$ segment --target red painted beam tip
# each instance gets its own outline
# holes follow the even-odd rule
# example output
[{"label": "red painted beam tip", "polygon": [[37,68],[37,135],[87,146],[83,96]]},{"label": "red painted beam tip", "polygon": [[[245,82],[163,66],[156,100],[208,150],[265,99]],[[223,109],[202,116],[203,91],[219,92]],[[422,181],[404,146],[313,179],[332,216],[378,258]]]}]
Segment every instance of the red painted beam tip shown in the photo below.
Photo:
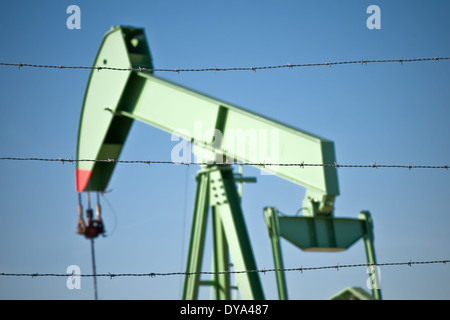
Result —
[{"label": "red painted beam tip", "polygon": [[92,172],[92,170],[86,169],[76,169],[76,180],[77,192],[83,192],[87,185]]}]

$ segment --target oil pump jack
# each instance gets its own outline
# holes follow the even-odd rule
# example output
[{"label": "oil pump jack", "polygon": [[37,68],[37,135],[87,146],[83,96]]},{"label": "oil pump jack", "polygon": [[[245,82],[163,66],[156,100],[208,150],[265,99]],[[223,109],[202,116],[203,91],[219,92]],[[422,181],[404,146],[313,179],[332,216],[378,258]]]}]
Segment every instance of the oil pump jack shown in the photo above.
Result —
[{"label": "oil pump jack", "polygon": [[[308,167],[280,165],[284,163],[304,163],[335,164],[334,142],[328,140],[186,88],[153,75],[148,69],[153,69],[152,60],[143,28],[116,26],[106,33],[94,62],[85,94],[79,127],[77,153],[77,160],[94,159],[98,161],[77,161],[76,174],[77,193],[104,192],[109,182],[133,121],[137,120],[171,133],[178,131],[180,136],[193,143],[194,152],[202,164],[196,178],[197,185],[187,261],[183,295],[183,299],[198,299],[199,286],[211,286],[216,299],[231,299],[232,288],[229,271],[232,265],[236,271],[257,270],[256,263],[243,214],[237,184],[246,179],[233,173],[232,165],[239,162],[250,163],[264,171],[306,188],[302,216],[282,216],[275,207],[264,207],[264,215],[272,247],[279,298],[288,299],[280,241],[282,237],[304,251],[344,251],[361,238],[364,242],[368,264],[376,264],[372,219],[368,211],[361,211],[357,219],[334,217],[334,204],[339,192],[336,166],[312,166]],[[258,272],[235,273],[235,280],[242,299],[265,299]],[[208,214],[212,215],[213,280],[201,280],[200,275],[204,251]],[[266,139],[265,143],[274,146],[263,160],[258,152],[249,152],[249,148],[256,147],[248,135],[242,138],[242,133],[266,130],[276,133],[276,139]],[[89,236],[95,237],[104,231],[99,213]],[[373,299],[381,299],[381,290],[374,285],[372,292]],[[199,121],[206,130],[204,134],[193,134]],[[236,147],[236,137],[244,140],[240,147]],[[121,72],[101,67],[124,68]],[[266,165],[266,158],[278,161]],[[81,228],[80,233],[88,237]]]}]

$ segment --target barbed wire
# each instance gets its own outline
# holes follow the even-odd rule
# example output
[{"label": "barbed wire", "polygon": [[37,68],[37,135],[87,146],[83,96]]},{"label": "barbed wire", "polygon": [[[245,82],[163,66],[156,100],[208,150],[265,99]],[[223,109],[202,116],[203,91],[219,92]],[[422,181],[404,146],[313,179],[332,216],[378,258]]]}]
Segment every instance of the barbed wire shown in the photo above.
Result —
[{"label": "barbed wire", "polygon": [[373,163],[367,164],[363,164],[315,163],[305,163],[304,161],[299,163],[282,163],[260,162],[241,162],[237,161],[229,162],[182,162],[170,161],[148,160],[129,160],[107,159],[83,159],[61,158],[48,158],[26,157],[0,157],[0,160],[7,161],[7,160],[14,161],[29,161],[52,162],[68,163],[87,162],[112,163],[113,164],[119,163],[126,164],[145,164],[149,165],[154,164],[183,165],[191,166],[192,165],[206,166],[215,165],[219,166],[238,165],[263,167],[270,166],[290,166],[303,168],[308,167],[324,167],[345,168],[372,168],[376,169],[381,168],[403,168],[411,170],[414,169],[442,169],[449,170],[449,165],[419,165],[379,164]]},{"label": "barbed wire", "polygon": [[200,275],[238,274],[247,273],[264,273],[282,271],[287,272],[291,272],[295,271],[303,273],[303,271],[311,271],[333,269],[339,271],[339,269],[362,267],[374,267],[397,266],[406,266],[432,264],[447,264],[450,260],[432,260],[430,261],[417,261],[399,262],[377,263],[346,264],[340,265],[340,264],[324,266],[307,267],[283,268],[257,269],[253,270],[223,271],[214,272],[212,271],[186,272],[140,273],[105,273],[95,274],[57,273],[0,273],[0,277],[67,277],[71,276],[73,277],[77,276],[82,277],[107,277],[111,278],[122,277],[150,277],[152,278],[160,276],[174,276],[181,275],[185,276]]},{"label": "barbed wire", "polygon": [[54,65],[33,64],[25,63],[16,63],[0,62],[0,66],[12,66],[20,68],[24,67],[39,68],[64,69],[83,69],[100,71],[101,70],[126,71],[145,72],[173,72],[177,73],[182,72],[208,72],[215,71],[213,72],[226,71],[252,71],[272,69],[290,69],[302,67],[309,67],[326,66],[358,64],[366,65],[370,63],[399,63],[401,64],[409,62],[420,62],[433,61],[438,62],[442,60],[450,60],[450,57],[431,57],[433,58],[391,59],[381,59],[371,60],[367,59],[347,61],[342,61],[315,63],[294,64],[290,63],[279,65],[263,66],[241,67],[227,67],[223,68],[219,67],[209,68],[174,68],[176,69],[168,68],[147,68],[143,67],[127,68],[100,66],[76,66]]}]

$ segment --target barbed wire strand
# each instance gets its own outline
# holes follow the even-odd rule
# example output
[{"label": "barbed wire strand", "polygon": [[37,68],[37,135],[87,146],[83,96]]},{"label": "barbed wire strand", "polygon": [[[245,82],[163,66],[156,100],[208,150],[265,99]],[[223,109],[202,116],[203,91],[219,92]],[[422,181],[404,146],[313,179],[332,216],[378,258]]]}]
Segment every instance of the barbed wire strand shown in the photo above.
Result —
[{"label": "barbed wire strand", "polygon": [[364,59],[360,60],[328,62],[295,64],[289,63],[280,65],[264,66],[240,67],[234,67],[222,68],[218,67],[210,68],[174,68],[176,69],[168,68],[148,68],[142,67],[128,68],[97,66],[76,66],[54,65],[33,64],[25,63],[16,63],[0,62],[0,66],[12,66],[20,68],[26,67],[37,68],[66,69],[77,69],[96,70],[98,71],[103,70],[124,71],[147,72],[173,72],[177,73],[184,72],[202,72],[237,71],[252,71],[272,69],[290,69],[302,67],[309,67],[326,66],[330,67],[334,65],[342,65],[359,64],[366,65],[370,63],[400,63],[433,61],[438,62],[442,60],[450,60],[450,57],[431,57],[433,58],[393,59],[382,59],[372,60]]},{"label": "barbed wire strand", "polygon": [[201,275],[235,274],[250,273],[263,273],[281,271],[289,272],[298,271],[296,272],[311,271],[333,269],[337,270],[346,268],[367,267],[403,266],[407,266],[433,264],[447,264],[450,260],[433,260],[431,261],[417,261],[399,262],[377,263],[346,264],[340,265],[340,264],[325,266],[306,267],[286,268],[278,268],[249,270],[231,271],[221,271],[215,272],[211,271],[189,272],[178,272],[148,273],[103,273],[97,274],[55,273],[0,273],[0,277],[68,277],[72,276],[73,277],[77,276],[82,277],[107,277],[111,278],[122,277],[151,277],[184,275],[182,276]]},{"label": "barbed wire strand", "polygon": [[241,162],[237,161],[229,162],[183,162],[156,160],[129,160],[107,159],[84,159],[62,158],[49,158],[27,157],[0,157],[0,161],[29,161],[52,162],[69,163],[86,162],[90,162],[131,164],[145,164],[149,165],[154,164],[183,165],[197,165],[201,166],[212,165],[222,166],[233,165],[238,165],[264,167],[269,166],[291,166],[303,168],[306,167],[324,167],[345,168],[372,168],[376,169],[381,168],[403,168],[411,170],[414,169],[442,169],[449,170],[449,165],[419,165],[379,164],[373,163],[367,164],[363,164],[315,163],[307,163],[303,162],[297,163],[281,163],[259,162]]}]

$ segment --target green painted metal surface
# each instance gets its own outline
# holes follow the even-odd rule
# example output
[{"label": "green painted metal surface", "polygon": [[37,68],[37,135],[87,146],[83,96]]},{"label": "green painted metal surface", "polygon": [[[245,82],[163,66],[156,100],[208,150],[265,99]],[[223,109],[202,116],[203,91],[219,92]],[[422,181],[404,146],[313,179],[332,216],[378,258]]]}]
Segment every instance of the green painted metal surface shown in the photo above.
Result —
[{"label": "green painted metal surface", "polygon": [[191,275],[185,277],[183,293],[183,300],[194,300],[198,298],[198,292],[200,281],[200,274],[203,258],[208,213],[209,207],[209,203],[208,199],[209,195],[209,176],[206,174],[199,174],[197,177],[197,188],[195,201],[194,212],[191,229],[189,249],[187,258],[186,273]]},{"label": "green painted metal surface", "polygon": [[[198,174],[197,195],[195,205],[186,273],[183,299],[188,300],[197,299],[200,285],[210,285],[215,292],[216,299],[230,299],[231,295],[230,279],[228,274],[218,274],[214,276],[212,281],[202,281],[199,274],[204,253],[205,237],[208,209],[210,207],[213,217],[213,267],[217,272],[230,271],[231,262],[235,271],[256,270],[256,263],[240,204],[240,200],[231,167],[227,166],[213,166],[202,170]],[[259,274],[255,272],[235,273],[236,284],[240,295],[244,300],[263,300],[264,296]]]},{"label": "green painted metal surface", "polygon": [[[373,221],[370,212],[366,211],[361,211],[359,214],[359,219],[365,221],[365,233],[363,237],[363,241],[365,246],[366,256],[368,264],[376,264],[377,262],[375,252],[374,244]],[[381,290],[380,285],[380,279],[378,278],[378,274],[376,268],[371,266],[369,269],[369,278],[373,281],[372,286],[372,296],[377,300],[381,300],[382,298]]]},{"label": "green painted metal surface", "polygon": [[307,251],[343,251],[347,249],[364,235],[365,222],[358,219],[336,218],[315,216],[317,217],[279,217],[280,236],[284,238],[301,249]]},{"label": "green painted metal surface", "polygon": [[[271,241],[274,260],[275,268],[279,269],[283,269],[283,259],[282,257],[280,239],[283,238],[304,251],[336,252],[346,250],[352,246],[355,242],[361,239],[364,241],[367,261],[368,264],[376,264],[376,259],[375,255],[372,218],[368,211],[363,211],[359,214],[358,219],[342,218],[336,218],[328,216],[315,216],[311,217],[299,216],[280,216],[276,208],[267,206],[264,210],[265,219]],[[381,290],[378,286],[380,281],[377,278],[376,270],[373,266],[369,266],[369,277],[374,280],[372,295],[375,300],[381,300]],[[276,275],[278,289],[280,300],[287,296],[287,291],[284,273],[282,270],[277,270]]]},{"label": "green painted metal surface", "polygon": [[[79,125],[77,152],[77,159],[91,159],[102,160],[118,158],[132,123],[132,119],[119,117],[116,113],[121,98],[124,93],[132,71],[119,71],[106,70],[92,70],[87,84]],[[94,62],[95,67],[115,67],[120,68],[143,67],[152,68],[152,62],[143,30],[134,28],[115,26],[106,34]],[[76,174],[77,186],[77,191],[102,191],[106,188],[114,168],[114,163],[92,162],[77,162]]]},{"label": "green painted metal surface", "polygon": [[211,209],[213,230],[213,271],[215,272],[214,276],[214,285],[212,289],[212,295],[213,299],[222,300],[231,300],[231,295],[230,274],[223,272],[226,271],[230,271],[229,248],[228,246],[224,229],[221,218],[213,206]]},{"label": "green painted metal surface", "polygon": [[276,209],[271,207],[265,207],[264,210],[264,215],[266,223],[268,227],[269,235],[272,247],[272,251],[274,259],[277,288],[280,301],[281,300],[288,300],[288,295],[285,274],[283,271],[284,265],[282,257],[282,253],[280,239],[281,239],[279,223],[278,215]]},{"label": "green painted metal surface", "polygon": [[[224,193],[225,201],[220,203],[216,202],[216,210],[219,214],[224,230],[234,268],[236,271],[251,270],[257,270],[256,262],[253,252],[240,204],[240,200],[231,168],[222,168],[219,170],[215,170],[210,173],[210,179],[219,182],[219,187],[214,190],[218,193]],[[247,272],[245,273],[239,273],[235,274],[236,282],[238,284],[241,297],[245,300],[264,300],[264,295],[258,272]]]},{"label": "green painted metal surface", "polygon": [[[320,203],[320,212],[325,213],[332,213],[335,198],[339,193],[336,167],[315,167],[301,168],[297,166],[285,166],[269,165],[275,163],[335,163],[334,145],[332,141],[320,137],[267,118],[228,103],[148,74],[138,73],[133,79],[137,86],[143,86],[139,94],[124,100],[124,105],[117,111],[121,114],[178,135],[194,142],[196,154],[200,162],[217,162],[221,163],[237,161],[265,165],[257,167],[307,188],[307,197],[315,200]],[[219,134],[221,139],[215,139]],[[305,206],[309,206],[309,199]]]}]

